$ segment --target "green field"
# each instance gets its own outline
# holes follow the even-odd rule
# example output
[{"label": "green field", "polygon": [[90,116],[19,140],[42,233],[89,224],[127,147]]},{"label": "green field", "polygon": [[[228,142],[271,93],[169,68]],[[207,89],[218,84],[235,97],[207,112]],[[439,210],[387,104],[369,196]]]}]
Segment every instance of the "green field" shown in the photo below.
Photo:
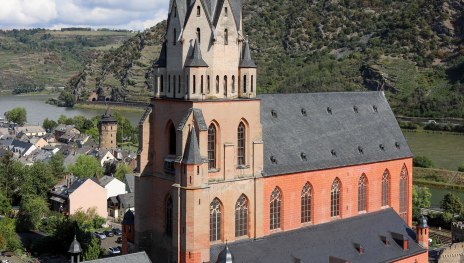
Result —
[{"label": "green field", "polygon": [[457,170],[458,166],[464,164],[464,135],[456,135],[448,133],[437,133],[415,132],[410,132],[404,131],[404,135],[408,141],[410,147],[415,156],[425,156],[429,158],[433,161],[435,167],[450,170]]}]

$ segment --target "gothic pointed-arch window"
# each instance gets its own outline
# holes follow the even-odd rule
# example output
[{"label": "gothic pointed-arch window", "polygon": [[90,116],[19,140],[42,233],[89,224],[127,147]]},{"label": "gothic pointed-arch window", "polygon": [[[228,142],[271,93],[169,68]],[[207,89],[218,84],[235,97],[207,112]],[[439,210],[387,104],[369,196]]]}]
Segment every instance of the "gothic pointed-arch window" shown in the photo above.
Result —
[{"label": "gothic pointed-arch window", "polygon": [[244,75],[243,80],[243,86],[244,88],[243,89],[244,93],[247,93],[247,77],[248,76]]},{"label": "gothic pointed-arch window", "polygon": [[242,194],[239,198],[236,203],[235,210],[235,236],[237,237],[244,236],[248,235],[248,201],[246,197]]},{"label": "gothic pointed-arch window", "polygon": [[171,155],[175,155],[176,153],[176,131],[174,125],[171,123],[169,127],[169,154]]},{"label": "gothic pointed-arch window", "polygon": [[224,16],[227,17],[228,17],[228,9],[226,6],[224,9]]},{"label": "gothic pointed-arch window", "polygon": [[227,76],[224,76],[223,84],[224,88],[224,96],[227,97],[227,90],[228,92],[227,87],[228,85]]},{"label": "gothic pointed-arch window", "polygon": [[211,86],[210,83],[211,85],[210,81],[210,77],[208,74],[207,79],[207,93],[209,94],[211,91]]},{"label": "gothic pointed-arch window", "polygon": [[204,94],[204,77],[202,74],[201,77],[200,90],[201,94]]},{"label": "gothic pointed-arch window", "polygon": [[178,79],[178,93],[182,92],[181,91],[181,77],[179,74]]},{"label": "gothic pointed-arch window", "polygon": [[200,28],[197,28],[196,33],[196,38],[197,36],[198,43],[201,43],[201,32]]},{"label": "gothic pointed-arch window", "polygon": [[162,74],[160,77],[160,92],[164,92],[164,78]]},{"label": "gothic pointed-arch window", "polygon": [[201,10],[200,6],[197,6],[197,14],[195,15],[200,16],[201,14]]},{"label": "gothic pointed-arch window", "polygon": [[390,175],[388,171],[389,170],[385,170],[382,177],[382,207],[386,207],[389,206],[389,185]]},{"label": "gothic pointed-arch window", "polygon": [[173,75],[173,93],[175,93],[176,83],[176,77],[177,76]]},{"label": "gothic pointed-arch window", "polygon": [[216,76],[216,94],[219,94],[219,76]]},{"label": "gothic pointed-arch window", "polygon": [[175,27],[173,30],[173,45],[176,45],[177,41],[177,32]]},{"label": "gothic pointed-arch window", "polygon": [[211,202],[210,207],[210,241],[214,241],[221,240],[221,220],[222,209],[220,201],[216,198]]},{"label": "gothic pointed-arch window", "polygon": [[224,32],[224,44],[227,45],[228,45],[228,29],[225,29]]},{"label": "gothic pointed-arch window", "polygon": [[174,6],[174,17],[177,17],[177,8],[178,7]]},{"label": "gothic pointed-arch window", "polygon": [[216,169],[216,145],[217,133],[216,126],[213,124],[211,124],[208,129],[208,168],[209,170]]},{"label": "gothic pointed-arch window", "polygon": [[245,126],[243,122],[240,122],[240,123],[237,130],[237,164],[240,166],[242,166],[246,164],[246,158],[245,160],[246,154],[245,152],[246,148],[246,137],[245,139],[246,134],[246,130]]},{"label": "gothic pointed-arch window", "polygon": [[253,94],[254,90],[254,75],[251,75],[251,91]]},{"label": "gothic pointed-arch window", "polygon": [[281,225],[281,194],[280,190],[276,187],[272,193],[270,197],[270,230],[280,229]]},{"label": "gothic pointed-arch window", "polygon": [[367,188],[368,182],[367,177],[363,174],[360,178],[358,184],[358,212],[363,212],[367,210]]},{"label": "gothic pointed-arch window", "polygon": [[193,89],[192,93],[195,94],[196,92],[196,77],[197,76],[193,75],[193,81],[192,86],[193,84]]},{"label": "gothic pointed-arch window", "polygon": [[234,93],[235,93],[235,77],[233,74],[232,79],[232,88],[231,92]]},{"label": "gothic pointed-arch window", "polygon": [[331,192],[331,217],[339,217],[340,215],[340,205],[341,207],[340,200],[340,182],[338,178],[336,178],[333,183],[332,185]]},{"label": "gothic pointed-arch window", "polygon": [[400,215],[406,222],[407,218],[407,205],[408,189],[407,191],[408,185],[408,174],[406,166],[403,166],[403,167],[400,174],[400,193],[399,191],[400,197],[399,195],[400,201],[400,210],[399,208]]},{"label": "gothic pointed-arch window", "polygon": [[309,183],[306,183],[302,190],[301,195],[301,223],[310,223],[311,221],[311,205],[312,191],[311,187]]},{"label": "gothic pointed-arch window", "polygon": [[165,208],[165,231],[168,236],[172,236],[173,220],[173,204],[171,196],[169,196],[166,201]]},{"label": "gothic pointed-arch window", "polygon": [[171,77],[172,76],[168,75],[168,88],[167,86],[168,90],[167,92],[170,93],[171,85]]}]

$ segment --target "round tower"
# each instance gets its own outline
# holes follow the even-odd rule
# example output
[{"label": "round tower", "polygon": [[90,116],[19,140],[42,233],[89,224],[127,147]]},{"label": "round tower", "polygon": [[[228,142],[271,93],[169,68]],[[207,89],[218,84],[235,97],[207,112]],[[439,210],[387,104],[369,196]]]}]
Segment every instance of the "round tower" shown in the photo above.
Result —
[{"label": "round tower", "polygon": [[118,124],[116,119],[115,119],[111,113],[109,106],[104,115],[103,114],[99,123],[99,148],[104,149],[116,149],[117,147],[117,138],[116,140]]},{"label": "round tower", "polygon": [[[82,249],[79,242],[77,240],[75,234],[74,238],[73,242],[72,242],[68,251],[71,255],[71,263],[75,263],[73,262],[79,263],[80,261],[80,253],[82,253]],[[76,257],[76,262],[75,260]]]},{"label": "round tower", "polygon": [[134,243],[135,235],[134,227],[135,225],[135,216],[133,212],[129,209],[124,215],[123,220],[121,223],[122,227],[122,254],[128,254],[129,249],[129,245],[128,242]]},{"label": "round tower", "polygon": [[428,249],[429,241],[429,234],[428,229],[427,218],[423,215],[421,215],[418,220],[418,222],[416,228],[416,239],[418,243],[418,244],[427,249]]}]

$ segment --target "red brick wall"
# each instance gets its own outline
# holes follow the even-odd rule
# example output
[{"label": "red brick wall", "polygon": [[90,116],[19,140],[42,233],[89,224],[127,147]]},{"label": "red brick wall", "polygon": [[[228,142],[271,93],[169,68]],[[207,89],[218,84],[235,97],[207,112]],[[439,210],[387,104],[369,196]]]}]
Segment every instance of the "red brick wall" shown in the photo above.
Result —
[{"label": "red brick wall", "polygon": [[285,231],[302,227],[301,220],[301,191],[306,182],[310,183],[312,187],[312,224],[319,224],[333,220],[330,215],[331,193],[332,182],[337,178],[341,181],[341,205],[340,209],[341,219],[358,215],[358,181],[362,174],[366,175],[368,180],[367,195],[367,212],[373,212],[382,209],[381,204],[381,182],[384,171],[388,169],[390,173],[390,206],[399,212],[399,194],[400,186],[399,179],[402,166],[406,165],[408,172],[408,218],[407,222],[411,227],[412,183],[412,158],[362,165],[317,171],[269,177],[264,178],[264,193],[262,210],[263,214],[263,232],[265,236],[271,233],[269,226],[269,206],[270,196],[275,187],[280,187],[282,196],[282,205],[281,230]]}]

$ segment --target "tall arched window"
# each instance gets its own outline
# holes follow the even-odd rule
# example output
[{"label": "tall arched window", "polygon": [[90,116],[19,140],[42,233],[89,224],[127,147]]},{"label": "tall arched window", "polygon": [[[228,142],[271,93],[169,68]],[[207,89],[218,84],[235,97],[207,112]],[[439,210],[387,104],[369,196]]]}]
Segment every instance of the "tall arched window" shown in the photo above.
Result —
[{"label": "tall arched window", "polygon": [[176,28],[174,28],[173,31],[173,45],[176,45],[177,41],[177,35]]},{"label": "tall arched window", "polygon": [[246,137],[245,130],[245,126],[243,122],[241,122],[238,127],[237,132],[237,163],[239,166],[244,165],[246,164],[245,155],[245,135]]},{"label": "tall arched window", "polygon": [[219,94],[219,76],[216,76],[216,94]]},{"label": "tall arched window", "polygon": [[176,77],[174,74],[173,79],[173,93],[175,93],[176,83]]},{"label": "tall arched window", "polygon": [[223,82],[224,90],[224,96],[227,97],[227,84],[228,86],[227,76],[224,76],[224,84]]},{"label": "tall arched window", "polygon": [[166,201],[165,214],[166,218],[165,219],[165,231],[168,236],[172,236],[173,218],[173,204],[171,196],[169,196]]},{"label": "tall arched window", "polygon": [[178,79],[178,93],[182,92],[181,91],[181,77],[179,74]]},{"label": "tall arched window", "polygon": [[169,129],[169,154],[171,155],[175,155],[176,153],[176,131],[174,126],[171,122]]},{"label": "tall arched window", "polygon": [[210,77],[208,74],[207,79],[207,91],[208,95],[211,91],[210,87],[211,89],[210,84],[211,84],[210,81]]},{"label": "tall arched window", "polygon": [[160,92],[164,92],[164,78],[162,74],[160,77]]},{"label": "tall arched window", "polygon": [[281,194],[280,190],[276,187],[272,193],[270,197],[270,230],[279,229],[281,226]]},{"label": "tall arched window", "polygon": [[366,211],[367,209],[367,183],[368,185],[367,177],[363,174],[360,178],[358,184],[358,212]]},{"label": "tall arched window", "polygon": [[195,15],[200,16],[201,14],[201,10],[200,6],[197,6],[197,14]]},{"label": "tall arched window", "polygon": [[196,36],[197,36],[198,43],[201,43],[201,32],[200,28],[197,28],[196,32]]},{"label": "tall arched window", "polygon": [[251,75],[251,91],[253,94],[254,90],[254,77],[255,76]]},{"label": "tall arched window", "polygon": [[211,124],[208,129],[208,166],[209,170],[217,168],[216,167],[216,128],[214,124]]},{"label": "tall arched window", "polygon": [[172,76],[168,75],[168,91],[166,92],[170,93],[171,87],[171,77]]},{"label": "tall arched window", "polygon": [[311,197],[312,191],[311,187],[309,183],[306,183],[302,190],[301,195],[301,223],[310,223],[311,221]]},{"label": "tall arched window", "polygon": [[340,183],[338,178],[336,178],[333,183],[332,185],[331,192],[331,217],[339,217],[340,215]]},{"label": "tall arched window", "polygon": [[243,80],[243,88],[244,86],[243,90],[245,94],[247,91],[247,77],[248,76],[244,75]]},{"label": "tall arched window", "polygon": [[193,84],[192,82],[193,86],[193,90],[192,93],[195,94],[196,92],[196,77],[194,74],[193,79]]},{"label": "tall arched window", "polygon": [[222,215],[221,209],[221,205],[220,201],[216,198],[211,202],[210,207],[210,241],[216,241],[221,239],[221,213]]},{"label": "tall arched window", "polygon": [[232,88],[231,92],[234,93],[235,93],[235,77],[233,74],[232,79]]},{"label": "tall arched window", "polygon": [[205,76],[201,75],[201,81],[200,90],[201,94],[204,94],[204,77]]},{"label": "tall arched window", "polygon": [[248,235],[248,202],[246,197],[242,194],[239,198],[236,203],[235,210],[235,236],[238,237]]},{"label": "tall arched window", "polygon": [[224,44],[227,45],[228,45],[228,29],[225,29],[224,32]]},{"label": "tall arched window", "polygon": [[382,207],[390,206],[389,205],[389,181],[390,175],[388,171],[389,170],[385,170],[382,177]]},{"label": "tall arched window", "polygon": [[406,166],[403,166],[400,176],[400,210],[400,215],[406,222],[407,218],[407,199],[408,193],[407,195],[408,179],[408,174]]}]

